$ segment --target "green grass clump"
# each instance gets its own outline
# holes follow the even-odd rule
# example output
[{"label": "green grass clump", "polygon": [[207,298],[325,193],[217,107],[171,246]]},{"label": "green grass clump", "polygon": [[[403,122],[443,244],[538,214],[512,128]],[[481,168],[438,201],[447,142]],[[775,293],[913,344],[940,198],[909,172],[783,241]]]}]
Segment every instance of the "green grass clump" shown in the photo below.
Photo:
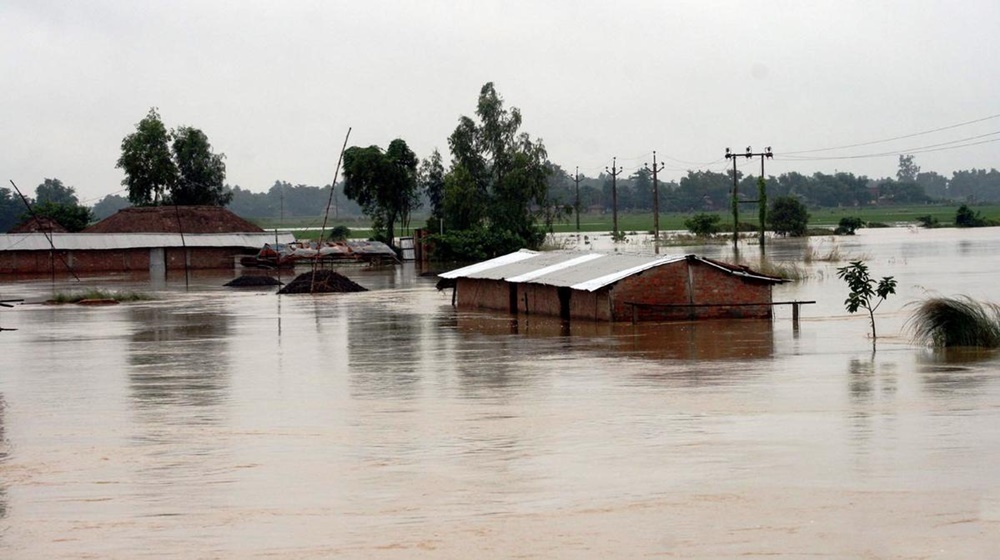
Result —
[{"label": "green grass clump", "polygon": [[803,280],[806,276],[801,267],[792,262],[783,262],[775,261],[765,258],[754,261],[740,262],[755,271],[770,276],[781,278],[790,281],[798,281]]},{"label": "green grass clump", "polygon": [[917,340],[939,347],[967,347],[996,348],[1000,347],[1000,308],[997,304],[977,302],[968,297],[933,297],[920,303],[909,320],[909,326]]},{"label": "green grass clump", "polygon": [[54,295],[50,302],[60,304],[77,303],[84,300],[112,300],[118,302],[123,302],[146,301],[154,299],[151,295],[130,291],[110,291],[98,289],[92,289],[81,292],[72,292],[66,293],[60,292]]}]

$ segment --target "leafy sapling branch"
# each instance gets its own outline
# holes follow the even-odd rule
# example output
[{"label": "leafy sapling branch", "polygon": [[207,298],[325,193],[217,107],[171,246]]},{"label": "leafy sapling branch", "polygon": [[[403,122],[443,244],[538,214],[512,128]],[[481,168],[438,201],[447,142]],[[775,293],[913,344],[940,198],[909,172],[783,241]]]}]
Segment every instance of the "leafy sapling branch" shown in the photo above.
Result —
[{"label": "leafy sapling branch", "polygon": [[873,342],[876,338],[876,329],[874,313],[890,294],[894,294],[897,283],[892,276],[884,277],[878,281],[870,277],[869,269],[865,263],[859,260],[850,262],[848,266],[837,268],[837,275],[847,283],[850,293],[844,303],[848,312],[852,314],[863,308],[868,311],[871,324]]}]

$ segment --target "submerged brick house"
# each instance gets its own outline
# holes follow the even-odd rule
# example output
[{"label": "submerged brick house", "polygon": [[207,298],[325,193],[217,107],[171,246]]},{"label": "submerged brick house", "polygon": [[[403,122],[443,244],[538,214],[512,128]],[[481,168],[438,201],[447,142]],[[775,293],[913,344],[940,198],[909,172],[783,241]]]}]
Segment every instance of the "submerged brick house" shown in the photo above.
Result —
[{"label": "submerged brick house", "polygon": [[785,281],[743,267],[692,255],[648,257],[643,256],[562,251],[540,252],[522,250],[504,256],[441,274],[441,278],[454,284],[457,307],[464,309],[487,309],[515,313],[540,314],[568,319],[583,319],[603,321],[661,321],[743,317],[752,318],[770,318],[772,314],[772,286]]},{"label": "submerged brick house", "polygon": [[163,206],[127,208],[79,233],[43,232],[0,235],[0,273],[44,273],[69,267],[76,272],[96,272],[159,271],[192,269],[232,268],[240,255],[254,254],[267,243],[288,243],[294,241],[293,234],[268,232],[221,207],[195,206],[182,207]]}]

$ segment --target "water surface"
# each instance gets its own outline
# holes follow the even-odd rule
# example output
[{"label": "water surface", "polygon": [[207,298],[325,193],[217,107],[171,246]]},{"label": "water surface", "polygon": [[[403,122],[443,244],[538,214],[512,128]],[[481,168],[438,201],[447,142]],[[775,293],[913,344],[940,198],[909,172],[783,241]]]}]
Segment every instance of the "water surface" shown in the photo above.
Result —
[{"label": "water surface", "polygon": [[[770,258],[789,261],[836,248],[847,258],[865,258],[876,276],[895,275],[900,291],[878,311],[880,337],[873,353],[866,318],[842,310],[846,291],[831,262],[803,264],[807,280],[775,288],[775,300],[811,299],[796,330],[785,307],[773,321],[722,321],[653,325],[562,324],[546,318],[455,312],[446,293],[411,269],[341,269],[370,293],[279,297],[265,290],[231,290],[220,287],[233,274],[177,277],[152,284],[144,277],[84,277],[82,285],[155,292],[158,300],[107,307],[45,306],[32,303],[79,285],[71,279],[3,279],[0,297],[25,297],[29,303],[1,313],[0,350],[0,558],[12,558],[723,558],[764,556],[790,558],[988,558],[1000,548],[1000,357],[995,353],[940,353],[915,345],[904,330],[910,303],[935,292],[998,301],[1000,230],[866,230],[854,238],[777,240],[767,247]],[[668,249],[731,260],[731,246]],[[649,250],[638,240],[629,250]]]}]

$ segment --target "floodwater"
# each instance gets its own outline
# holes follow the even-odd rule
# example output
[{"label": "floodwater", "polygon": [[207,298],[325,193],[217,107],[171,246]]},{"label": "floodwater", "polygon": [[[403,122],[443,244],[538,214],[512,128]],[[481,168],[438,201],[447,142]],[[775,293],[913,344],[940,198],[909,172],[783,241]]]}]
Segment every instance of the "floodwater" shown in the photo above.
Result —
[{"label": "floodwater", "polygon": [[[647,325],[560,324],[548,319],[455,312],[446,293],[407,265],[395,270],[342,269],[370,293],[279,297],[265,290],[221,288],[233,274],[172,278],[152,285],[144,278],[0,279],[0,299],[24,297],[27,303],[1,313],[0,343],[0,559],[77,558],[797,558],[978,559],[996,557],[1000,543],[1000,353],[938,353],[913,343],[904,328],[912,303],[932,293],[999,301],[1000,229],[974,230],[864,230],[854,238],[773,241],[767,253],[778,261],[839,251],[843,257],[866,259],[876,277],[895,275],[900,290],[876,313],[880,335],[873,353],[866,317],[842,310],[847,288],[834,275],[838,263],[815,261],[801,266],[808,279],[775,288],[775,300],[813,300],[794,329],[789,308],[778,308],[775,320]],[[79,285],[154,292],[158,300],[106,307],[48,306],[33,303]],[[666,249],[731,260],[729,246]],[[639,239],[626,249],[649,250]]]}]

